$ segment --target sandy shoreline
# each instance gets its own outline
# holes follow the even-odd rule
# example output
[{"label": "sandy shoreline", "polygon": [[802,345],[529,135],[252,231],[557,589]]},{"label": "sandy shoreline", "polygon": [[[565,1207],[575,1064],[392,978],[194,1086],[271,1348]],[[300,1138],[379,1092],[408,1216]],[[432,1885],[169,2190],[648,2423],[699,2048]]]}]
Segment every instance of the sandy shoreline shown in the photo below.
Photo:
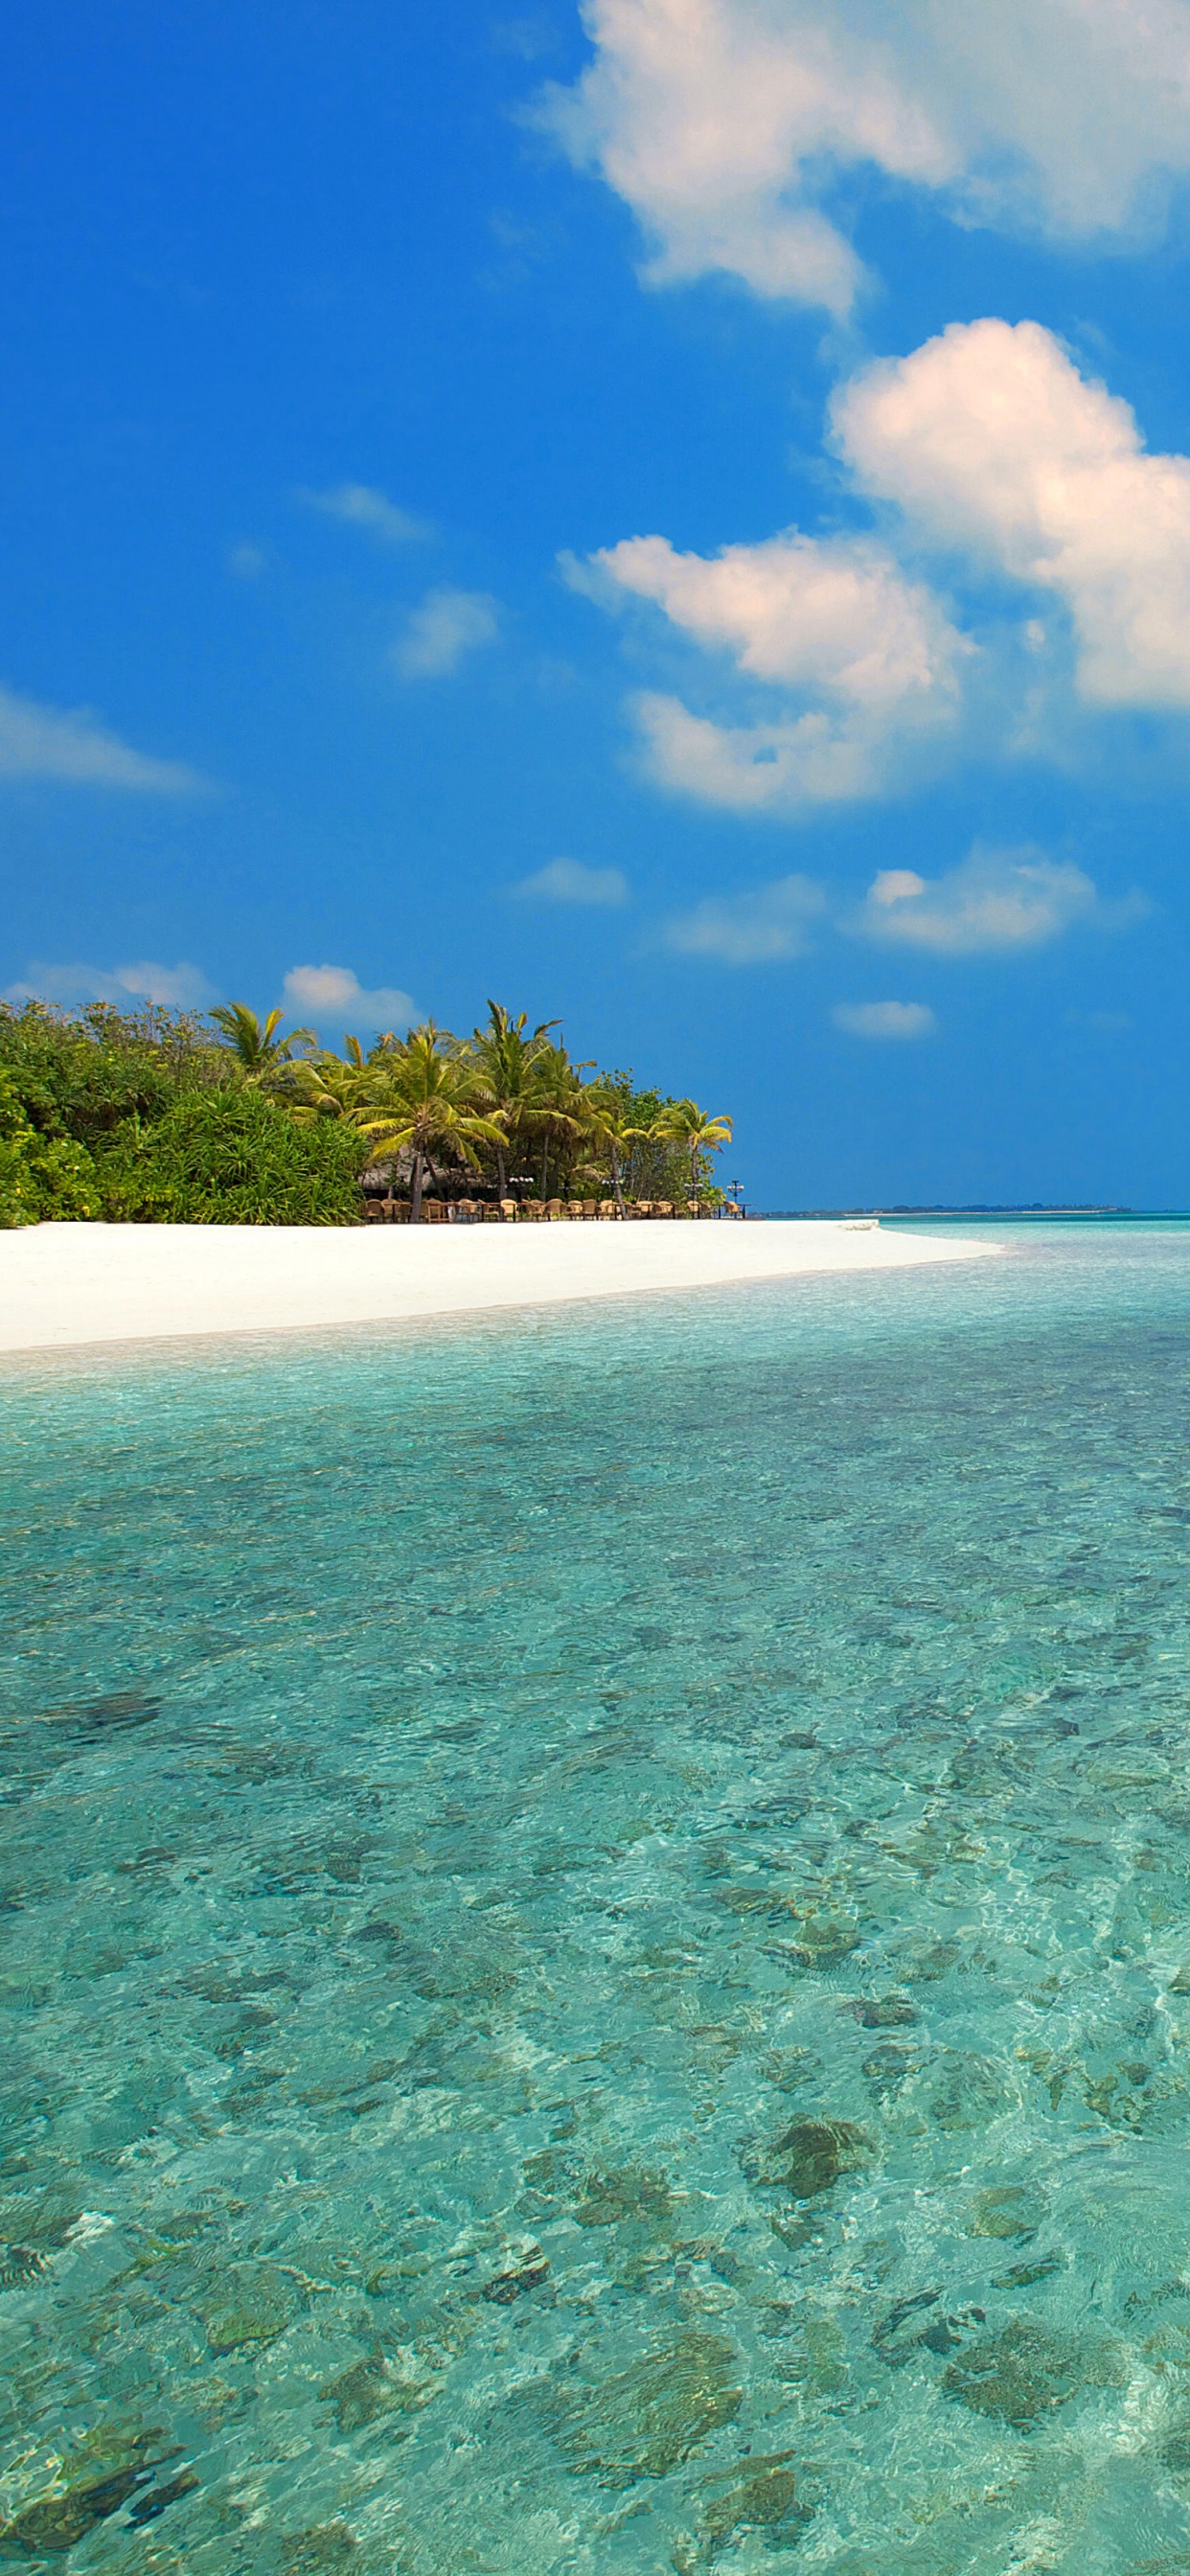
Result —
[{"label": "sandy shoreline", "polygon": [[833,1222],[710,1223],[681,1220],[661,1223],[360,1230],[55,1224],[0,1233],[0,1352],[69,1349],[95,1344],[396,1321],[589,1298],[730,1284],[815,1273],[886,1269],[986,1257],[1000,1247],[966,1239],[850,1230]]}]

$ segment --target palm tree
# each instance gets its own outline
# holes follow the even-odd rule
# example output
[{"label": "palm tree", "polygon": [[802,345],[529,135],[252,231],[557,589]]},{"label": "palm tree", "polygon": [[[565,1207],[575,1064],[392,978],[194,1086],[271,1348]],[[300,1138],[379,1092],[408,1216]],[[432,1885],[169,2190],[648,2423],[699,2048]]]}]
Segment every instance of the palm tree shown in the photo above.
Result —
[{"label": "palm tree", "polygon": [[545,1043],[535,1060],[526,1096],[526,1106],[519,1123],[521,1130],[541,1142],[540,1196],[544,1203],[547,1196],[551,1145],[557,1147],[559,1163],[570,1147],[571,1157],[590,1126],[586,1093],[580,1078],[587,1065],[573,1065],[561,1040],[556,1044]]},{"label": "palm tree", "polygon": [[482,1112],[475,1068],[446,1032],[438,1030],[432,1021],[410,1033],[403,1047],[387,1054],[376,1072],[383,1085],[375,1110],[357,1121],[380,1155],[412,1151],[411,1222],[421,1222],[424,1172],[431,1146],[446,1145],[473,1169],[480,1169],[479,1145],[497,1147],[505,1143],[505,1131]]},{"label": "palm tree", "polygon": [[526,1035],[527,1014],[523,1012],[514,1020],[504,1008],[489,999],[489,1021],[486,1028],[476,1030],[468,1051],[476,1071],[478,1095],[501,1132],[501,1142],[495,1147],[498,1196],[502,1200],[507,1196],[506,1144],[515,1144],[532,1118],[535,1070],[550,1051],[549,1031],[557,1022],[539,1024],[531,1035]]},{"label": "palm tree", "polygon": [[597,1083],[588,1087],[583,1096],[594,1134],[608,1149],[614,1193],[621,1218],[625,1215],[621,1162],[622,1151],[647,1134],[648,1130],[633,1122],[631,1108],[621,1096]]},{"label": "palm tree", "polygon": [[283,1037],[279,1033],[284,1014],[279,1008],[269,1013],[262,1027],[255,1012],[241,1002],[211,1009],[209,1016],[223,1032],[224,1042],[235,1055],[249,1080],[260,1082],[292,1059],[296,1045],[317,1045],[316,1032],[307,1028],[295,1028]]},{"label": "palm tree", "polygon": [[319,1117],[344,1118],[362,1129],[388,1095],[392,1039],[381,1039],[366,1057],[356,1036],[346,1036],[344,1058],[326,1049],[313,1058],[298,1059],[276,1078],[293,1105],[294,1118],[301,1124],[310,1125]]},{"label": "palm tree", "polygon": [[656,1120],[652,1132],[656,1137],[682,1144],[690,1153],[692,1196],[698,1197],[698,1155],[718,1151],[733,1133],[733,1120],[727,1116],[714,1117],[702,1112],[694,1101],[689,1098],[669,1103]]}]

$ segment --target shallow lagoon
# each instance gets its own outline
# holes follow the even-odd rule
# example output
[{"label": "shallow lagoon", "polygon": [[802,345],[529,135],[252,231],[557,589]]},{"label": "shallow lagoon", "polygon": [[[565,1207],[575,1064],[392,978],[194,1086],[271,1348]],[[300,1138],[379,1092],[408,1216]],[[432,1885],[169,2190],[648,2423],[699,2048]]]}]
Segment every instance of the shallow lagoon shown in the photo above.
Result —
[{"label": "shallow lagoon", "polygon": [[11,1366],[6,1374],[4,1999],[7,2067],[0,2233],[4,2562],[124,2576],[351,2576],[823,2570],[834,2576],[1169,2576],[1190,2569],[1190,1452],[1190,1232],[1181,1228],[997,1228],[1012,1261],[616,1304],[462,1326]]}]

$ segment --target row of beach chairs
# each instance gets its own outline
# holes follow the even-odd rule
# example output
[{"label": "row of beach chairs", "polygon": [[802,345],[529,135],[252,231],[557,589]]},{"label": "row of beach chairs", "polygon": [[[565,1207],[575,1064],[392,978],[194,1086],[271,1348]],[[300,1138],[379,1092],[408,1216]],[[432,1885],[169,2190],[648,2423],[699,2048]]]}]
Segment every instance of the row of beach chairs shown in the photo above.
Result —
[{"label": "row of beach chairs", "polygon": [[[496,1204],[465,1199],[445,1201],[427,1196],[423,1201],[422,1216],[427,1223],[617,1221],[621,1215],[615,1199],[529,1201],[521,1203],[508,1198]],[[739,1212],[733,1208],[710,1208],[693,1200],[681,1203],[641,1201],[627,1203],[624,1215],[633,1220],[734,1216]],[[365,1212],[368,1222],[409,1222],[408,1200],[368,1198]]]}]

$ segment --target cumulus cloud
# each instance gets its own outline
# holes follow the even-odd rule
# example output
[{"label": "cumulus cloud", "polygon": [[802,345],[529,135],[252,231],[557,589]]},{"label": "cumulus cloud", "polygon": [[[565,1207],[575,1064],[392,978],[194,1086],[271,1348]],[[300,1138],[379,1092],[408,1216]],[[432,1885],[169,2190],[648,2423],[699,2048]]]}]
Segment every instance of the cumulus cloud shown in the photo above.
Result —
[{"label": "cumulus cloud", "polygon": [[495,640],[499,630],[498,604],[488,595],[444,587],[432,590],[410,617],[403,637],[393,649],[393,663],[400,676],[408,679],[451,675],[469,653]]},{"label": "cumulus cloud", "polygon": [[883,782],[888,759],[913,734],[951,720],[958,702],[960,666],[972,648],[948,621],[934,593],[902,572],[887,548],[868,538],[812,539],[794,530],[754,545],[727,546],[713,559],[679,552],[662,536],[637,537],[601,551],[577,572],[577,585],[603,601],[646,600],[705,652],[727,658],[741,676],[780,692],[778,708],[734,725],[698,715],[675,696],[645,692],[635,708],[653,773],[665,785],[738,810],[779,808],[866,794]]},{"label": "cumulus cloud", "polygon": [[98,1000],[121,1005],[137,1001],[185,1009],[203,1009],[216,998],[215,990],[199,968],[183,961],[171,967],[155,961],[144,961],[103,969],[81,962],[58,964],[39,961],[29,964],[24,980],[9,987],[3,998],[19,1003],[32,998],[70,1007]]},{"label": "cumulus cloud", "polygon": [[929,538],[965,551],[1018,581],[1055,593],[1073,622],[1079,693],[1099,706],[1190,706],[1190,458],[1146,453],[1130,406],[1082,377],[1052,334],[1036,323],[987,319],[952,327],[902,360],[876,364],[836,396],[832,414],[838,442],[867,494],[897,504]]},{"label": "cumulus cloud", "polygon": [[356,526],[383,543],[397,545],[425,541],[434,533],[429,523],[392,502],[382,491],[362,484],[347,482],[326,490],[299,488],[296,497],[305,506],[348,525]]},{"label": "cumulus cloud", "polygon": [[733,966],[779,962],[804,954],[810,944],[807,927],[826,909],[822,889],[800,874],[792,874],[765,886],[728,896],[708,898],[666,922],[661,936],[666,947],[680,954],[713,958]]},{"label": "cumulus cloud", "polygon": [[[832,405],[832,436],[865,499],[888,510],[882,535],[809,536],[793,529],[754,544],[728,544],[712,557],[677,550],[663,534],[629,537],[578,563],[563,557],[566,579],[600,606],[651,612],[699,661],[693,681],[640,693],[633,706],[648,771],[662,787],[736,812],[779,813],[885,793],[976,737],[1013,753],[1037,752],[1071,714],[1071,690],[1092,709],[1190,709],[1190,456],[1148,454],[1130,406],[1084,376],[1052,334],[1037,324],[989,319],[951,327],[906,357],[870,365],[839,390]],[[979,644],[919,569],[932,550],[948,588],[966,593]],[[1021,594],[1006,614],[1004,584]]]},{"label": "cumulus cloud", "polygon": [[1091,879],[1073,863],[1056,861],[1033,844],[1001,849],[977,844],[964,862],[933,881],[905,868],[878,872],[861,906],[840,922],[841,929],[888,946],[910,947],[949,957],[1016,952],[1046,944],[1081,922],[1114,929],[1141,917],[1148,908],[1143,897],[1134,895],[1117,904],[1104,903]]},{"label": "cumulus cloud", "polygon": [[928,1005],[891,1000],[858,1004],[838,1004],[832,1011],[834,1025],[847,1034],[867,1040],[884,1041],[913,1041],[936,1033],[937,1021],[934,1013]]},{"label": "cumulus cloud", "polygon": [[702,644],[728,651],[740,669],[766,681],[828,690],[844,702],[883,711],[907,700],[952,692],[959,641],[928,588],[908,580],[886,548],[867,538],[813,539],[793,530],[754,545],[727,545],[713,558],[678,553],[661,535],[630,539],[596,554],[594,564],[613,585],[657,604],[671,621]]},{"label": "cumulus cloud", "polygon": [[639,218],[650,250],[645,275],[659,284],[727,271],[762,295],[787,297],[846,313],[862,276],[853,248],[822,202],[836,194],[839,171],[868,167],[936,193],[958,220],[1021,228],[1068,241],[1131,233],[1157,219],[1171,178],[1190,170],[1190,6],[1183,0],[998,0],[995,8],[956,8],[953,0],[585,0],[583,15],[595,58],[573,86],[548,88],[535,114],[579,164],[596,168]]},{"label": "cumulus cloud", "polygon": [[284,977],[283,994],[289,1012],[298,1017],[313,1013],[340,1028],[350,1027],[356,1031],[403,1030],[418,1023],[424,1015],[408,994],[396,988],[364,989],[353,971],[345,967],[324,964],[294,967]]},{"label": "cumulus cloud", "polygon": [[65,711],[37,703],[0,685],[0,778],[48,781],[137,792],[179,795],[201,792],[207,784],[191,767],[138,752],[120,740],[88,709]]},{"label": "cumulus cloud", "polygon": [[619,907],[628,900],[628,881],[622,871],[615,867],[593,868],[573,859],[562,857],[550,862],[515,885],[511,891],[519,898],[543,900],[557,904],[604,907]]}]

